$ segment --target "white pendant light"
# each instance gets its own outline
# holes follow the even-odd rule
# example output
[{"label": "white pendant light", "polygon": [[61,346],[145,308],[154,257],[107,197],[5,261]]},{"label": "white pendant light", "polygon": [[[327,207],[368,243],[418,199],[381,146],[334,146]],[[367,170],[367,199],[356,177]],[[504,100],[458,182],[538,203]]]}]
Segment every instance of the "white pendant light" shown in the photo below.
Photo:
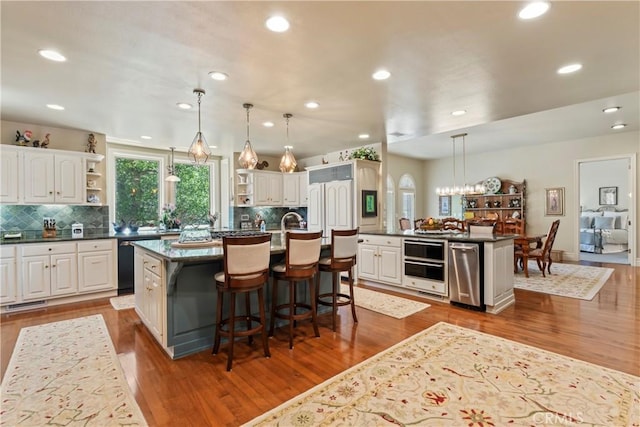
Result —
[{"label": "white pendant light", "polygon": [[282,115],[286,120],[286,133],[287,145],[285,145],[285,151],[281,159],[279,166],[280,171],[284,173],[291,173],[295,171],[297,164],[296,160],[291,150],[292,146],[289,143],[289,119],[293,116],[289,112]]},{"label": "white pendant light", "polygon": [[175,168],[174,159],[174,153],[175,147],[170,147],[171,152],[171,156],[170,165],[167,167],[168,171],[168,175],[165,179],[165,181],[170,182],[180,182],[181,179],[177,176]]},{"label": "white pendant light", "polygon": [[238,158],[238,161],[241,168],[246,169],[254,169],[258,162],[258,158],[256,153],[253,149],[250,142],[249,131],[250,128],[249,111],[253,106],[252,104],[246,103],[242,105],[246,110],[246,114],[247,138],[243,149]]},{"label": "white pendant light", "polygon": [[201,131],[201,112],[200,108],[201,102],[201,98],[206,92],[202,89],[195,88],[192,92],[198,95],[198,130],[188,150],[188,155],[195,164],[202,164],[206,163],[211,154],[211,152],[204,136]]}]

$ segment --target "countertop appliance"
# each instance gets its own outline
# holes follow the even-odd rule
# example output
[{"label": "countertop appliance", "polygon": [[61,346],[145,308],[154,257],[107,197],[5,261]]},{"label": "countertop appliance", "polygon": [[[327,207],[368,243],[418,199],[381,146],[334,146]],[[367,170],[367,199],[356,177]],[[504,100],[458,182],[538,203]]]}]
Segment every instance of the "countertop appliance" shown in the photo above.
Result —
[{"label": "countertop appliance", "polygon": [[404,239],[403,248],[403,278],[402,283],[406,286],[425,292],[434,293],[445,296],[447,292],[446,284],[447,274],[445,261],[447,241],[443,240],[429,240],[421,238],[417,239]]},{"label": "countertop appliance", "polygon": [[482,269],[482,259],[481,244],[475,243],[449,242],[448,267],[449,291],[450,303],[456,305],[480,311],[485,311],[483,278]]}]

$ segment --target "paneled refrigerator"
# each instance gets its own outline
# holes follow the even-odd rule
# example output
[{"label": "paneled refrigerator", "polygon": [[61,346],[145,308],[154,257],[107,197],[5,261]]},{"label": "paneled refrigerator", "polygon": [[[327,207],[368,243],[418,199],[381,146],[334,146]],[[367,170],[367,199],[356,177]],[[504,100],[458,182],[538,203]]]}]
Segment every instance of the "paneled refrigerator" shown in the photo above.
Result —
[{"label": "paneled refrigerator", "polygon": [[352,194],[353,190],[353,180],[343,180],[323,183],[317,183],[309,184],[308,191],[309,196],[307,214],[307,226],[310,231],[323,231],[323,236],[331,236],[331,229],[349,229],[353,227],[353,198]]}]

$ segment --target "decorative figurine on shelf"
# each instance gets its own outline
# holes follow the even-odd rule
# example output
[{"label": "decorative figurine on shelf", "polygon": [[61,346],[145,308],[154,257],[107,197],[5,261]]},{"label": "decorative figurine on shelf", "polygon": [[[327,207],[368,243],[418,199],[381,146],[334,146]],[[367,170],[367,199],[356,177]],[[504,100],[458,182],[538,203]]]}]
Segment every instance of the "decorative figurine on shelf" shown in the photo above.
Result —
[{"label": "decorative figurine on shelf", "polygon": [[16,131],[16,145],[25,146],[27,146],[31,139],[32,133],[30,130],[26,130],[22,135],[19,131]]},{"label": "decorative figurine on shelf", "polygon": [[340,161],[344,161],[344,158],[342,152],[341,153],[340,151],[338,160]]},{"label": "decorative figurine on shelf", "polygon": [[322,161],[323,166],[324,164],[328,164],[328,162],[323,156]]},{"label": "decorative figurine on shelf", "polygon": [[51,134],[47,133],[44,138],[42,142],[40,143],[40,147],[45,149],[48,148],[50,141],[49,139],[50,135]]},{"label": "decorative figurine on shelf", "polygon": [[88,139],[87,145],[86,152],[95,154],[96,153],[95,149],[97,145],[97,140],[94,134],[90,132]]}]

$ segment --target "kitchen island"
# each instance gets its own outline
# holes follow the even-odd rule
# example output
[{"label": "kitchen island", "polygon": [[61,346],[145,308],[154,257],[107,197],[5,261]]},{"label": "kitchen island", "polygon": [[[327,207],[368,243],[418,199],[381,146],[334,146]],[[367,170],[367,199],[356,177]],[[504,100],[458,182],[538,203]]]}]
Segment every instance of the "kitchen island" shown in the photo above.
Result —
[{"label": "kitchen island", "polygon": [[[446,302],[454,301],[451,291],[455,286],[455,294],[459,293],[460,271],[469,276],[477,275],[480,295],[475,295],[477,304],[473,304],[473,308],[484,310],[495,315],[515,302],[513,290],[514,278],[513,265],[514,235],[471,235],[463,233],[435,231],[431,232],[422,232],[411,230],[392,232],[379,230],[359,234],[363,242],[359,245],[358,262],[358,278],[366,280],[367,284],[419,297]],[[478,253],[477,262],[458,268],[458,275],[454,267],[461,264],[459,258],[456,263],[451,255],[459,246],[475,248]]]},{"label": "kitchen island", "polygon": [[[214,276],[217,272],[223,271],[223,251],[221,246],[212,246],[197,248],[177,248],[173,245],[177,240],[144,240],[133,242],[135,249],[135,309],[145,325],[171,358],[175,359],[210,348],[213,344],[217,298]],[[284,261],[285,248],[281,241],[281,233],[274,233],[271,242],[271,265]],[[329,292],[331,288],[331,275],[321,275],[320,287],[322,292]],[[267,314],[271,305],[271,282],[265,288],[265,302]],[[323,238],[322,256],[329,256],[330,238]],[[286,300],[286,290],[283,286],[279,299]],[[302,299],[310,297],[299,288],[299,294]],[[229,309],[225,304],[223,318]],[[325,311],[331,308],[326,306]]]}]

